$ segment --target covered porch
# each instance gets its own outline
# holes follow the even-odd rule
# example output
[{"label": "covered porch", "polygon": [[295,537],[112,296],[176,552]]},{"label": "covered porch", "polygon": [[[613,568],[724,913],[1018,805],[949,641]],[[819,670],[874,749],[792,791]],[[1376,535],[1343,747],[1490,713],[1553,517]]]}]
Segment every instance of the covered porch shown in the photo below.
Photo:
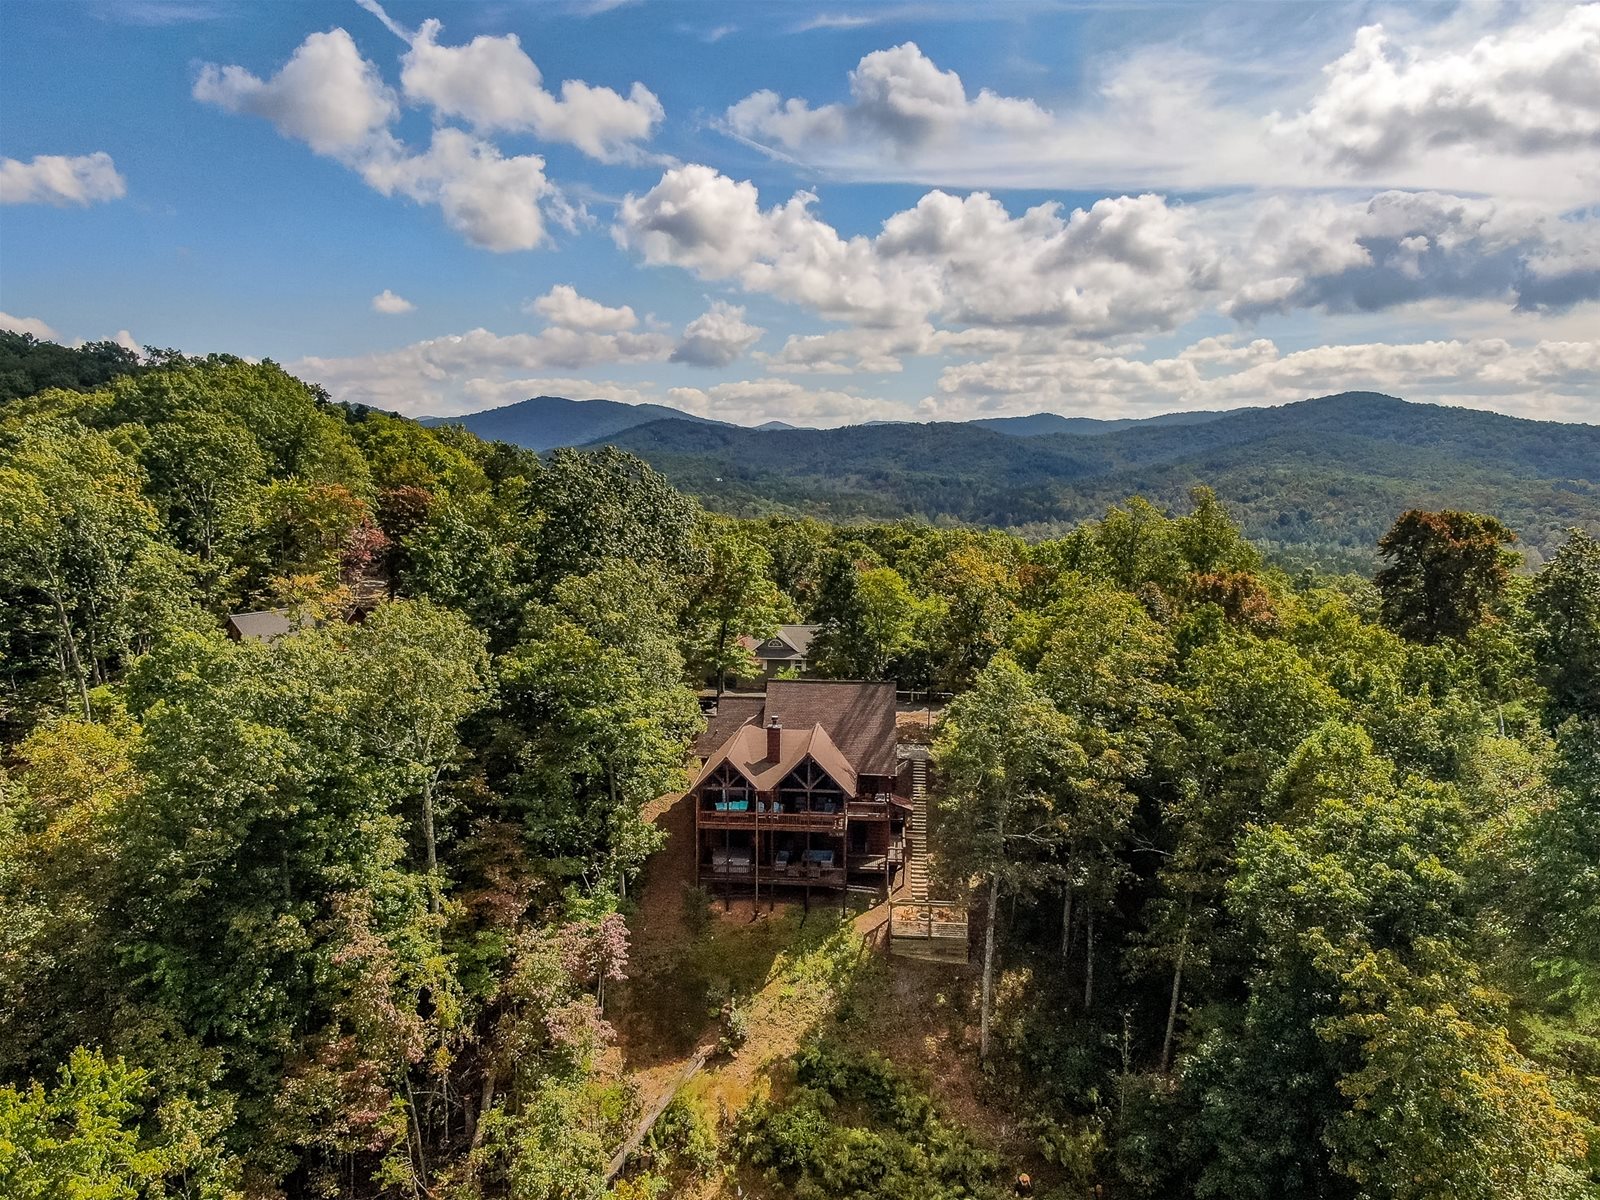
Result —
[{"label": "covered porch", "polygon": [[841,889],[854,885],[887,891],[904,861],[904,841],[878,845],[851,830],[847,833],[762,827],[758,829],[702,828],[697,871],[701,884],[768,888],[800,887]]}]

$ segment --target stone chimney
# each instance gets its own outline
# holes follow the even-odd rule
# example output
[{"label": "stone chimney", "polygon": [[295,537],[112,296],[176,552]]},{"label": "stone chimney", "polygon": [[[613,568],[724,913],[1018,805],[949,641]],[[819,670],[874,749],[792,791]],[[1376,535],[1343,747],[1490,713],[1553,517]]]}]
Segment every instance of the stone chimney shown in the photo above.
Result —
[{"label": "stone chimney", "polygon": [[780,750],[782,726],[780,718],[775,715],[769,719],[766,730],[767,738],[767,748],[766,757],[768,761],[775,763],[780,760]]}]

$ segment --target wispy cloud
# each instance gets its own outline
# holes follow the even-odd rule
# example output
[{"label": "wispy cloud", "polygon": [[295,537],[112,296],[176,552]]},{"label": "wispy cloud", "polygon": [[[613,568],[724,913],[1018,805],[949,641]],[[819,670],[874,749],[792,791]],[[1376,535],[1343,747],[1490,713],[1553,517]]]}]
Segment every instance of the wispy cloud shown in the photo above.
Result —
[{"label": "wispy cloud", "polygon": [[859,28],[875,24],[882,18],[864,15],[835,13],[836,14],[821,14],[794,25],[791,31],[796,33],[820,30],[834,30]]},{"label": "wispy cloud", "polygon": [[122,24],[159,27],[214,20],[226,16],[233,6],[223,0],[99,0],[93,11],[99,19]]},{"label": "wispy cloud", "polygon": [[393,20],[377,0],[355,0],[356,4],[364,10],[376,17],[390,32],[409,45],[416,36],[415,31],[409,31]]}]

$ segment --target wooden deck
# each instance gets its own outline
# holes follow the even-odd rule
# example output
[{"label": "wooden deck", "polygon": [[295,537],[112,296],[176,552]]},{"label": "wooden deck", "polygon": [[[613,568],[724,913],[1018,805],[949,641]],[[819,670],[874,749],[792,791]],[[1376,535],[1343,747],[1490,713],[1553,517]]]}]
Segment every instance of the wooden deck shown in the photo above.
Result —
[{"label": "wooden deck", "polygon": [[701,866],[700,882],[714,885],[720,883],[748,885],[757,881],[763,886],[814,886],[843,888],[847,881],[847,872],[843,868],[818,866],[807,868],[795,863],[786,869],[763,865],[758,873],[746,865],[721,864]]},{"label": "wooden deck", "polygon": [[819,832],[834,835],[844,833],[846,826],[846,814],[842,812],[788,812],[773,810],[740,810],[728,811],[702,808],[696,813],[700,829],[750,830],[757,828],[767,831]]},{"label": "wooden deck", "polygon": [[969,920],[967,906],[950,902],[928,901],[890,901],[889,944],[891,953],[950,962],[967,962],[969,957]]}]

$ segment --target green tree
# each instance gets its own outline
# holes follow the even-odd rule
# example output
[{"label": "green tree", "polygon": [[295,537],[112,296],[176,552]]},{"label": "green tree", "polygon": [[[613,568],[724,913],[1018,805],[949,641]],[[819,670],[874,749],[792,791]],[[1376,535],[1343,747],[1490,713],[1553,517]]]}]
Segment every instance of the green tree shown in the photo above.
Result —
[{"label": "green tree", "polygon": [[468,616],[498,650],[514,642],[529,588],[519,579],[517,565],[522,522],[479,498],[450,499],[430,507],[425,521],[401,539],[405,563],[399,584],[406,593],[456,608]]},{"label": "green tree", "polygon": [[77,1042],[103,1042],[110,1032],[107,1018],[116,1006],[115,920],[105,907],[116,883],[116,822],[143,784],[131,758],[137,735],[122,722],[112,724],[63,719],[41,724],[14,749],[15,775],[0,791],[0,823],[7,828],[0,855],[0,1073],[16,1075],[63,1061]]},{"label": "green tree", "polygon": [[1538,574],[1529,599],[1529,608],[1536,621],[1535,651],[1540,677],[1550,696],[1550,707],[1557,722],[1567,716],[1600,717],[1600,542],[1579,528],[1571,531],[1566,542]]},{"label": "green tree", "polygon": [[430,906],[438,912],[443,889],[439,871],[435,814],[436,794],[442,776],[456,762],[461,722],[485,703],[489,684],[489,662],[484,639],[460,613],[423,601],[398,601],[380,606],[353,634],[349,642],[350,667],[360,692],[354,712],[372,755],[402,775],[401,787],[417,797]]},{"label": "green tree", "polygon": [[1177,547],[1193,572],[1203,574],[1222,572],[1253,573],[1260,567],[1260,554],[1244,537],[1224,506],[1210,487],[1198,486],[1189,490],[1192,512],[1173,523]]},{"label": "green tree", "polygon": [[[1544,1077],[1509,1043],[1504,1006],[1467,955],[1473,917],[1472,813],[1456,790],[1409,781],[1398,788],[1351,793],[1350,785],[1383,777],[1364,771],[1329,780],[1322,798],[1299,823],[1253,827],[1243,840],[1230,904],[1251,929],[1256,963],[1248,978],[1251,997],[1236,1056],[1263,1052],[1278,1029],[1312,1030],[1317,1040],[1298,1042],[1298,1060],[1276,1057],[1273,1074],[1298,1080],[1271,1118],[1252,1101],[1254,1128],[1233,1127],[1228,1137],[1249,1140],[1236,1162],[1254,1162],[1254,1173],[1239,1175],[1221,1145],[1209,1169],[1216,1180],[1234,1178],[1234,1195],[1319,1194],[1263,1190],[1274,1158],[1304,1161],[1294,1146],[1313,1138],[1330,1152],[1329,1167],[1354,1181],[1359,1195],[1409,1200],[1578,1195],[1576,1167],[1586,1149],[1576,1120],[1556,1102]],[[1227,1090],[1213,1097],[1217,1117],[1230,1106]]]},{"label": "green tree", "polygon": [[724,690],[727,674],[750,674],[755,666],[753,655],[740,643],[741,636],[761,640],[773,634],[784,611],[783,599],[769,577],[771,558],[759,543],[735,528],[715,527],[707,539],[702,567],[689,579],[687,614],[690,670],[699,678],[714,676],[719,697]]},{"label": "green tree", "polygon": [[681,785],[688,742],[703,725],[693,691],[683,684],[684,664],[671,631],[672,614],[661,602],[660,578],[636,563],[615,562],[592,574],[562,581],[548,605],[531,605],[522,640],[498,661],[503,700],[498,748],[512,763],[507,782],[511,803],[522,815],[528,843],[555,881],[583,880],[590,890],[619,893],[659,841],[659,832],[639,818],[642,806]]},{"label": "green tree", "polygon": [[[1113,580],[1128,591],[1150,582],[1170,594],[1176,591],[1182,579],[1185,563],[1176,525],[1171,519],[1142,497],[1135,496],[1128,501],[1126,509],[1113,507],[1098,524],[1095,533],[1106,566]],[[1203,557],[1212,554],[1214,536],[1212,515],[1215,509],[1208,505],[1200,522],[1187,530],[1187,541],[1192,549]]]},{"label": "green tree", "polygon": [[[1055,601],[1040,615],[1029,640],[1038,656],[1037,685],[1072,723],[1072,737],[1090,767],[1064,796],[1068,830],[1065,842],[1061,953],[1065,960],[1076,935],[1075,914],[1081,918],[1085,946],[1084,993],[1086,1008],[1093,1000],[1096,927],[1123,870],[1117,857],[1135,802],[1133,788],[1148,777],[1157,743],[1167,737],[1173,648],[1162,629],[1132,596],[1072,572],[1058,581]],[[1178,950],[1174,990],[1180,986],[1186,949]]]},{"label": "green tree", "polygon": [[818,614],[824,620],[812,646],[812,660],[818,672],[842,678],[891,679],[916,644],[919,619],[925,612],[900,573],[889,567],[875,567],[851,562],[841,555],[831,564],[824,578]]},{"label": "green tree", "polygon": [[102,681],[127,645],[128,631],[116,618],[126,602],[131,568],[148,550],[155,515],[140,493],[142,480],[136,466],[104,437],[70,421],[24,427],[8,446],[0,447],[0,587],[22,601],[46,604],[55,629],[56,663],[65,685],[75,694],[86,718],[92,715],[88,688]]},{"label": "green tree", "polygon": [[621,558],[678,575],[693,565],[697,507],[643,461],[611,446],[592,452],[559,449],[529,483],[525,501],[527,515],[532,522],[532,581],[546,595],[563,578],[590,573],[608,558]]},{"label": "green tree", "polygon": [[220,545],[231,545],[242,536],[252,515],[266,464],[254,438],[235,421],[216,411],[185,412],[152,428],[141,457],[150,479],[150,489],[164,513],[165,522],[182,548],[209,562]]},{"label": "green tree", "polygon": [[1444,638],[1462,638],[1487,618],[1504,589],[1517,556],[1504,548],[1516,540],[1514,533],[1492,517],[1450,510],[1435,512],[1411,510],[1403,514],[1377,544],[1387,563],[1373,579],[1381,595],[1381,613],[1384,623],[1409,640],[1432,643]]},{"label": "green tree", "polygon": [[1010,564],[971,546],[961,546],[944,555],[930,570],[927,585],[933,595],[926,611],[930,628],[928,648],[943,686],[950,691],[964,690],[1008,640],[1017,611],[1017,583]]},{"label": "green tree", "polygon": [[937,862],[943,876],[955,886],[974,879],[984,897],[985,929],[981,986],[980,1053],[986,1059],[990,1050],[1000,895],[1003,890],[1026,891],[1052,875],[1049,857],[1066,834],[1059,813],[1059,797],[1067,781],[1083,772],[1085,764],[1069,722],[1037,688],[1033,680],[1009,658],[1000,655],[981,672],[971,690],[956,697],[943,715],[933,751],[940,778]]},{"label": "green tree", "polygon": [[[232,643],[219,636],[174,636],[137,664],[129,683],[130,706],[142,729],[133,757],[144,784],[117,809],[111,839],[117,856],[105,911],[114,912],[120,995],[130,1018],[162,1030],[158,1044],[193,1042],[197,1051],[217,1056],[210,1078],[245,1101],[229,1140],[261,1171],[288,1173],[299,1159],[295,1149],[341,1100],[327,1092],[310,1108],[276,1094],[291,1057],[337,1020],[362,977],[339,971],[336,960],[350,940],[349,915],[364,914],[371,931],[406,965],[387,974],[411,993],[392,997],[399,1011],[416,1011],[424,996],[439,1020],[451,1011],[448,986],[436,967],[439,922],[428,914],[429,879],[406,869],[406,812],[415,806],[415,763],[395,763],[377,754],[360,713],[370,701],[369,660],[350,651],[346,629],[302,630],[271,643]],[[395,673],[394,686],[432,686]],[[404,712],[409,697],[399,693],[387,700]]]},{"label": "green tree", "polygon": [[240,1196],[232,1185],[234,1170],[227,1158],[209,1144],[211,1130],[192,1123],[192,1113],[179,1105],[166,1106],[159,1114],[144,1114],[148,1073],[80,1047],[61,1068],[55,1085],[48,1089],[36,1082],[24,1089],[0,1085],[0,1192],[14,1200],[156,1200],[171,1196],[218,1200]]}]

